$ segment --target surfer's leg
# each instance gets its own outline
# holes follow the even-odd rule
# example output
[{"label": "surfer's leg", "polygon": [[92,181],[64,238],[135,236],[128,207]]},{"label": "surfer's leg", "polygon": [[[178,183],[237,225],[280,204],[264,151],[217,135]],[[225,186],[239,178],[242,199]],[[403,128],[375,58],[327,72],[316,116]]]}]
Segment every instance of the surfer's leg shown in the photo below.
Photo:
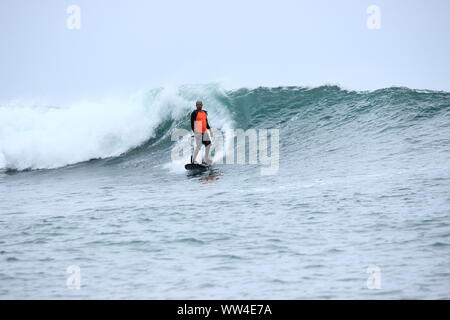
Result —
[{"label": "surfer's leg", "polygon": [[195,163],[196,158],[201,149],[202,145],[202,134],[200,133],[196,133],[194,134],[195,138],[196,146],[194,150],[194,152],[192,156],[192,163]]},{"label": "surfer's leg", "polygon": [[212,162],[209,157],[210,147],[211,149],[211,144],[210,137],[208,133],[205,133],[203,136],[203,143],[205,146],[205,154],[204,159],[206,163],[210,165]]},{"label": "surfer's leg", "polygon": [[208,144],[205,148],[205,162],[209,165],[211,165],[212,161],[209,157],[210,147],[211,149],[211,144]]}]

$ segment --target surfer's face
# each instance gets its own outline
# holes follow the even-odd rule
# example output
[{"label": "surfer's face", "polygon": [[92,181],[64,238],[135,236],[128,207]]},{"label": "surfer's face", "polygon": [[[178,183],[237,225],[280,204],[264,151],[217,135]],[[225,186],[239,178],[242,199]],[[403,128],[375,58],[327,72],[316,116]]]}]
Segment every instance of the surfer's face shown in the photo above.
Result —
[{"label": "surfer's face", "polygon": [[201,110],[203,105],[201,102],[197,102],[196,104],[196,108],[199,110]]}]

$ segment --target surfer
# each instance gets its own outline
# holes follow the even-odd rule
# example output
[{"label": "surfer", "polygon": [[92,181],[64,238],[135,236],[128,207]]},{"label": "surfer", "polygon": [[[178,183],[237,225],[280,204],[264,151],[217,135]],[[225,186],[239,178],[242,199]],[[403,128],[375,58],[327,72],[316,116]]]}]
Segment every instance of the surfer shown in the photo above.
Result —
[{"label": "surfer", "polygon": [[209,153],[211,145],[211,139],[209,138],[213,136],[212,131],[208,131],[208,129],[211,129],[209,125],[207,115],[207,111],[202,109],[203,105],[202,101],[196,101],[196,110],[193,111],[191,115],[191,128],[194,133],[195,141],[196,144],[193,155],[191,157],[191,163],[196,164],[196,158],[200,150],[201,150],[202,144],[205,145],[205,155],[203,164],[210,165],[213,163],[209,158]]}]

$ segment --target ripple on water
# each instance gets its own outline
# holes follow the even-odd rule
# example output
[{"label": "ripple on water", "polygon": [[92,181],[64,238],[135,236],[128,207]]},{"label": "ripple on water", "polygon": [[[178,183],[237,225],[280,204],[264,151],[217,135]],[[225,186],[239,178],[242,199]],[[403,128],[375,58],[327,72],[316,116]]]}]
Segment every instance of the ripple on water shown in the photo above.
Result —
[{"label": "ripple on water", "polygon": [[197,245],[201,245],[205,244],[205,242],[201,240],[195,238],[189,237],[187,238],[183,238],[174,240],[173,242],[176,243],[183,243]]},{"label": "ripple on water", "polygon": [[7,257],[5,260],[8,262],[12,262],[19,261],[19,259],[15,257]]},{"label": "ripple on water", "polygon": [[446,247],[450,245],[447,243],[440,242],[436,242],[430,245],[433,247]]},{"label": "ripple on water", "polygon": [[246,258],[241,257],[241,256],[229,254],[215,254],[213,255],[200,256],[203,258],[210,259],[215,259],[232,260],[242,260]]}]

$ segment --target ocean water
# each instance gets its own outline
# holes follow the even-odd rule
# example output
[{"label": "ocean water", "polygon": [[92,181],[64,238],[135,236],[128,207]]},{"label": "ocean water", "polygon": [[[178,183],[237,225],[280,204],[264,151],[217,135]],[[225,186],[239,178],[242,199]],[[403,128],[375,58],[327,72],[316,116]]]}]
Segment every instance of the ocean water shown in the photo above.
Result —
[{"label": "ocean water", "polygon": [[[348,91],[333,85],[310,88],[290,87],[226,90],[217,84],[143,90],[124,100],[83,101],[64,106],[9,103],[0,106],[0,299],[216,299],[450,299],[450,93],[402,88],[389,88],[366,92]],[[189,115],[196,99],[203,99],[212,126],[217,130],[279,128],[279,170],[273,175],[261,175],[261,164],[218,164],[206,172],[190,174],[183,169],[183,161],[172,161],[171,152],[178,142],[171,141],[171,134],[178,128],[189,129]]]}]

